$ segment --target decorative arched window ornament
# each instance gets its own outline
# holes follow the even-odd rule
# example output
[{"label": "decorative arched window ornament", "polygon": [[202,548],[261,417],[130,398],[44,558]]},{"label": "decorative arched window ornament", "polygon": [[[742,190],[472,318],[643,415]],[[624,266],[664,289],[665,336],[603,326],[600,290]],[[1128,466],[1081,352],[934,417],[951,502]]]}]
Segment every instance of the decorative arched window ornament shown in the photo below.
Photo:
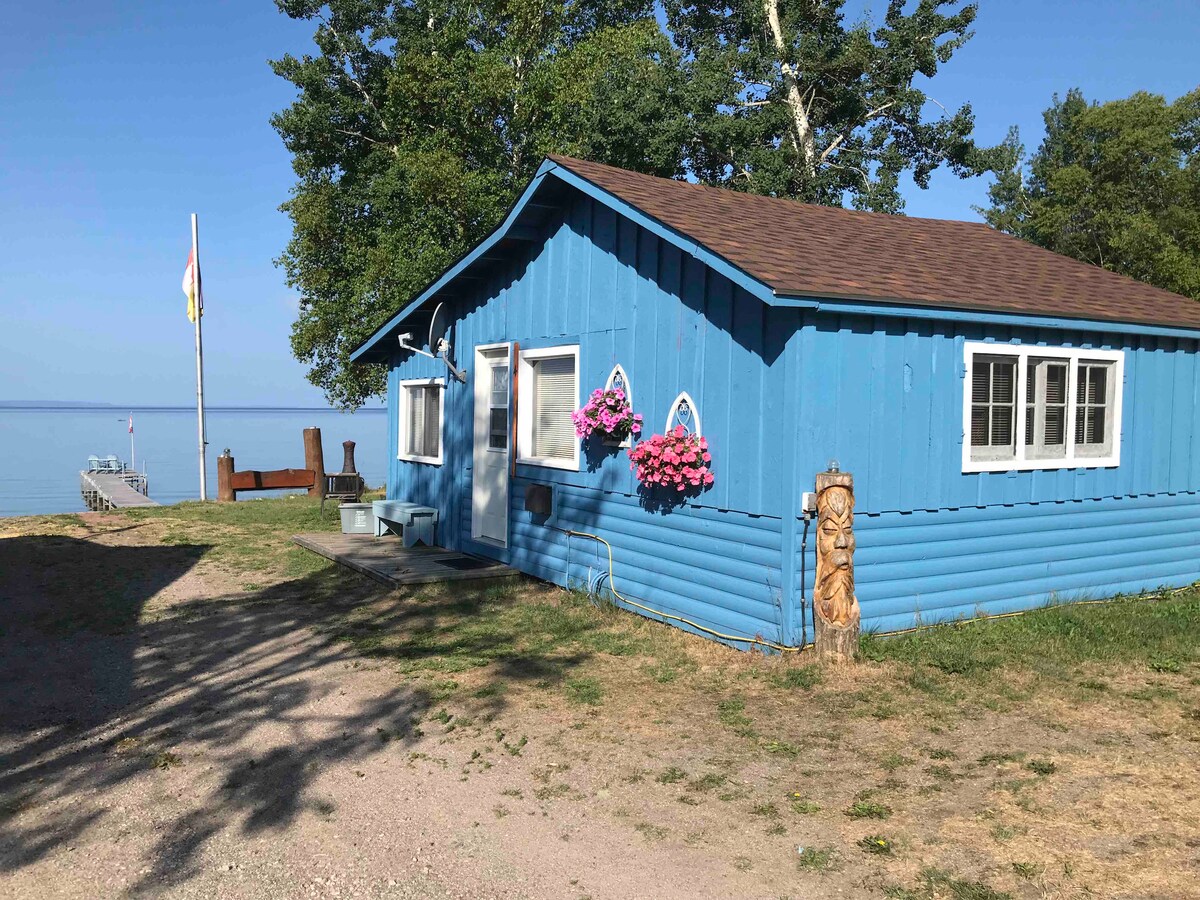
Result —
[{"label": "decorative arched window ornament", "polygon": [[686,391],[680,393],[671,406],[667,419],[665,433],[669,434],[676,426],[681,425],[690,433],[697,436],[701,435],[701,426],[699,410],[695,402]]},{"label": "decorative arched window ornament", "polygon": [[[610,373],[605,384],[605,391],[621,389],[625,395],[626,401],[631,409],[633,408],[632,392],[629,377],[621,365],[617,363]],[[607,445],[627,448],[632,444],[631,436],[626,436],[622,441],[609,440],[604,441]]]}]

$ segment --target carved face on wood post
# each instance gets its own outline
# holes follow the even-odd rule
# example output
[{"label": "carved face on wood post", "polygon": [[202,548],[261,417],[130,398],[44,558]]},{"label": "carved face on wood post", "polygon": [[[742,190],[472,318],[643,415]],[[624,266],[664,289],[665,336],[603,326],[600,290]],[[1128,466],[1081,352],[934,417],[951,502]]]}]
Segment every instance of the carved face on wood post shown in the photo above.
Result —
[{"label": "carved face on wood post", "polygon": [[825,622],[838,625],[847,625],[857,618],[857,602],[854,595],[853,555],[855,547],[855,537],[853,531],[853,492],[843,485],[831,485],[818,494],[817,567],[814,597],[816,611]]}]

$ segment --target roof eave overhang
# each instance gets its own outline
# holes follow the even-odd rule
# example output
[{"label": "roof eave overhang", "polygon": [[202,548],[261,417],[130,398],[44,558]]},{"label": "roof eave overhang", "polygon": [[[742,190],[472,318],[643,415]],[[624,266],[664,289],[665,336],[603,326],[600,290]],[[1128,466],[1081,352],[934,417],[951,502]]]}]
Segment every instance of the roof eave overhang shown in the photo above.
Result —
[{"label": "roof eave overhang", "polygon": [[861,297],[849,294],[819,293],[792,294],[780,293],[775,295],[775,305],[805,308],[831,313],[882,316],[901,318],[991,324],[1060,330],[1083,330],[1101,333],[1143,335],[1196,339],[1200,339],[1200,329],[1166,324],[1063,316],[1039,316],[1026,313],[945,305],[921,301]]},{"label": "roof eave overhang", "polygon": [[969,308],[894,298],[871,298],[849,294],[780,293],[701,244],[557,162],[547,158],[497,229],[425,288],[421,293],[350,353],[351,361],[357,363],[387,362],[400,348],[388,344],[409,318],[501,241],[518,229],[521,214],[550,176],[576,189],[690,255],[770,306],[818,310],[834,313],[871,315],[901,318],[1020,325],[1037,328],[1086,330],[1102,333],[1139,334],[1200,339],[1200,328],[1055,316],[1038,316],[1015,312]]}]

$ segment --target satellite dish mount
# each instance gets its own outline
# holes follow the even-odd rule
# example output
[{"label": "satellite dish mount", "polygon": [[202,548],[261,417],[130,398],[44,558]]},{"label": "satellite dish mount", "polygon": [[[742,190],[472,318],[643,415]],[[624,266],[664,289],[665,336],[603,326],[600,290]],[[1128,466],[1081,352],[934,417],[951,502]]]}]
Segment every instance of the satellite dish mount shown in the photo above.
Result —
[{"label": "satellite dish mount", "polygon": [[399,344],[402,349],[443,361],[452,375],[461,383],[466,383],[467,379],[466,373],[455,366],[450,357],[452,346],[446,335],[446,328],[445,321],[442,311],[443,304],[439,303],[434,312],[430,325],[428,345],[429,350],[422,349],[412,344],[413,335],[410,331],[399,335]]}]

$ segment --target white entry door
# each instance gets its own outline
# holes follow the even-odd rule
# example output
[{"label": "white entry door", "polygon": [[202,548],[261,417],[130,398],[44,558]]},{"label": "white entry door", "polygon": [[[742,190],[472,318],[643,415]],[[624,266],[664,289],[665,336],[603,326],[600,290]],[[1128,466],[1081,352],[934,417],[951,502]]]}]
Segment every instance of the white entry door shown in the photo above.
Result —
[{"label": "white entry door", "polygon": [[506,546],[507,542],[510,444],[510,346],[476,348],[474,388],[474,435],[472,501],[472,534],[475,539]]}]

